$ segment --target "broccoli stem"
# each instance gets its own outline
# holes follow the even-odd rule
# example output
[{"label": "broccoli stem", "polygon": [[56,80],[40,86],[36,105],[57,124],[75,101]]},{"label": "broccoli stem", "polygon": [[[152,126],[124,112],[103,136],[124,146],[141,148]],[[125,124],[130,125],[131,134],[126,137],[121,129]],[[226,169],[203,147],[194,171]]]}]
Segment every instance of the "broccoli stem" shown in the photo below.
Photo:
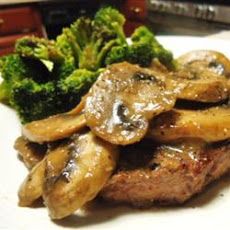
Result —
[{"label": "broccoli stem", "polygon": [[70,32],[67,28],[65,31],[64,29],[64,32],[67,38],[68,42],[70,45],[72,49],[74,58],[75,59],[75,63],[77,64],[79,60],[79,58],[82,54],[82,51],[79,45],[75,40],[75,38],[71,31]]},{"label": "broccoli stem", "polygon": [[119,40],[120,44],[127,44],[127,40],[123,30],[123,27],[119,27],[121,26],[119,25],[115,22],[116,23],[112,23],[112,25],[114,29],[118,35]]},{"label": "broccoli stem", "polygon": [[106,44],[102,49],[99,54],[97,60],[98,58],[97,68],[99,68],[103,65],[103,61],[104,61],[106,55],[112,47],[116,44],[116,40],[112,40]]}]

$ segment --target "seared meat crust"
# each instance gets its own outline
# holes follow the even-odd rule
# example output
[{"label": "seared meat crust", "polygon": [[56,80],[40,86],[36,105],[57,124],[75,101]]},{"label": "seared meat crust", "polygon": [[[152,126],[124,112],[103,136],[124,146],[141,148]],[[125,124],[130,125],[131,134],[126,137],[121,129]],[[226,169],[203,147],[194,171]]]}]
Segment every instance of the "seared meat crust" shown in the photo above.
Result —
[{"label": "seared meat crust", "polygon": [[101,192],[101,196],[105,199],[111,201],[129,203],[139,206],[145,206],[153,203],[170,204],[183,203],[194,195],[202,191],[207,184],[218,178],[230,169],[230,141],[218,144],[207,145],[196,140],[194,141],[182,141],[178,144],[157,146],[142,143],[127,147],[122,150],[120,162],[118,170],[108,182]]}]

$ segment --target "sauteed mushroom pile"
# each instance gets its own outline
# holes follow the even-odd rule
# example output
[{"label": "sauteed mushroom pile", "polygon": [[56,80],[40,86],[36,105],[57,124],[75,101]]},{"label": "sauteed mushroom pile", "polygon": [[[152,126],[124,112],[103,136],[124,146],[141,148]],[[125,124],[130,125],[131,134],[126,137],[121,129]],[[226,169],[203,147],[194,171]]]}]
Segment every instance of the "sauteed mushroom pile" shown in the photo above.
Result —
[{"label": "sauteed mushroom pile", "polygon": [[[120,188],[115,186],[113,179],[119,171],[123,170],[121,166],[126,153],[125,149],[140,149],[141,143],[146,142],[153,144],[157,149],[150,147],[155,166],[164,165],[166,153],[170,148],[165,146],[182,146],[181,151],[188,152],[188,146],[196,140],[195,152],[199,151],[209,144],[227,142],[230,137],[230,108],[228,103],[230,88],[230,60],[222,54],[214,51],[200,51],[190,52],[178,58],[178,69],[173,72],[168,71],[163,67],[159,68],[160,64],[155,60],[150,68],[143,68],[125,62],[111,65],[103,72],[79,105],[70,112],[53,116],[46,119],[32,122],[22,126],[22,136],[16,140],[15,147],[30,172],[19,189],[19,206],[31,206],[38,198],[42,197],[52,219],[58,219],[66,217],[99,195],[109,200],[122,201],[126,199],[139,202],[151,200],[164,199],[149,194],[144,197],[144,190],[135,194],[138,183],[133,182],[132,189],[125,190],[126,198],[120,198],[123,194],[110,198],[110,194],[116,193]],[[138,165],[146,157],[139,150],[133,156],[139,159]],[[230,158],[227,166],[217,175],[221,175],[230,168]],[[177,156],[177,163],[188,159]],[[140,167],[147,167],[152,161],[150,160]],[[156,180],[156,177],[151,176],[145,180]],[[135,163],[127,168],[135,168]],[[130,154],[126,154],[132,158],[132,150]],[[171,165],[170,172],[175,169]],[[150,170],[157,170],[153,166]],[[165,201],[168,196],[164,195]],[[126,173],[131,172],[126,169]]]}]

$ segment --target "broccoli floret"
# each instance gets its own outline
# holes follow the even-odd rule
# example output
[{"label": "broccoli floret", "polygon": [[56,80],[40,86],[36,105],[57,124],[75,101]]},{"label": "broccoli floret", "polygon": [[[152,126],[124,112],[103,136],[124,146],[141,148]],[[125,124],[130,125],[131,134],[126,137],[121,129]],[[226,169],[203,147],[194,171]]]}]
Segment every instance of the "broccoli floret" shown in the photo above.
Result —
[{"label": "broccoli floret", "polygon": [[61,35],[57,36],[56,41],[56,45],[58,48],[63,54],[65,58],[71,60],[73,62],[74,62],[74,58],[71,45],[70,44],[66,36],[64,30],[65,32],[66,28],[64,28]]},{"label": "broccoli floret", "polygon": [[22,80],[22,79],[27,78],[32,78],[37,81],[40,82],[44,82],[49,81],[51,76],[50,73],[44,64],[38,60],[35,60],[22,57],[17,54],[11,54],[9,55],[4,57],[4,58],[1,65],[1,75],[4,80],[11,83]]},{"label": "broccoli floret", "polygon": [[32,79],[24,79],[19,82],[17,82],[13,85],[12,92],[10,100],[11,105],[15,108],[23,124],[35,120],[42,119],[51,115],[68,111],[77,105],[80,101],[82,96],[86,93],[97,78],[100,72],[93,72],[86,70],[82,69],[78,69],[73,72],[69,77],[60,80],[56,82],[52,81],[45,83],[38,83]]},{"label": "broccoli floret", "polygon": [[129,47],[126,43],[125,45],[122,45],[113,47],[106,57],[105,62],[106,65],[110,65],[110,64],[122,62],[128,60]]},{"label": "broccoli floret", "polygon": [[145,26],[141,26],[136,29],[132,35],[130,44],[118,45],[112,48],[110,52],[106,55],[105,63],[106,65],[123,61],[127,61],[134,64],[139,64],[140,66],[147,67],[149,66],[154,58],[158,58],[160,62],[161,62],[166,66],[171,69],[174,67],[173,57],[172,53],[164,48],[156,39],[153,33]]},{"label": "broccoli floret", "polygon": [[15,52],[24,57],[30,58],[33,59],[46,60],[50,61],[54,63],[61,63],[65,60],[63,55],[56,45],[54,41],[42,38],[40,38],[33,36],[26,36],[22,38],[17,40],[15,47]]},{"label": "broccoli floret", "polygon": [[144,26],[139,26],[134,32],[131,37],[131,40],[133,44],[140,43],[144,43],[149,45],[152,47],[150,52],[152,53],[152,59],[154,58],[158,58],[160,62],[169,68],[173,68],[174,64],[172,52],[164,48],[157,40],[154,35],[148,28]]},{"label": "broccoli floret", "polygon": [[41,119],[46,117],[50,115],[56,114],[57,112],[61,112],[61,108],[56,106],[57,104],[57,100],[55,92],[55,86],[53,82],[43,83],[45,84],[40,84],[31,79],[24,79],[21,81],[15,83],[12,89],[12,93],[10,101],[12,106],[15,108],[23,124],[35,120]]},{"label": "broccoli floret", "polygon": [[77,69],[69,76],[65,79],[60,80],[57,85],[58,97],[61,102],[66,108],[66,110],[69,110],[76,106],[80,101],[82,96],[87,93],[89,89],[96,80],[101,71],[101,70],[94,72],[84,69]]},{"label": "broccoli floret", "polygon": [[9,103],[12,91],[12,88],[15,83],[19,82],[24,79],[30,78],[35,80],[39,83],[46,82],[50,80],[52,80],[52,76],[43,63],[37,60],[32,60],[25,58],[20,57],[18,54],[11,54],[7,56],[4,56],[1,60],[1,66],[0,68],[1,72],[1,76],[3,80],[0,87],[0,101],[5,103]]},{"label": "broccoli floret", "polygon": [[81,69],[87,69],[93,71],[95,71],[101,67],[104,60],[105,56],[110,49],[116,44],[116,37],[105,27],[100,27],[95,24],[91,19],[84,17],[80,17],[76,22],[72,24],[70,28],[67,28],[63,31],[72,49],[75,61],[78,65],[77,67]]},{"label": "broccoli floret", "polygon": [[26,65],[24,61],[19,55],[15,54],[11,54],[7,56],[4,56],[4,58],[2,58],[1,67],[1,75],[4,80],[8,82],[16,81],[20,80],[25,77],[27,77],[30,75],[36,74],[36,72]]},{"label": "broccoli floret", "polygon": [[52,73],[53,77],[59,79],[63,79],[69,76],[76,68],[75,64],[74,64],[71,62],[67,60],[65,62],[59,65],[54,65],[54,67]]},{"label": "broccoli floret", "polygon": [[63,33],[56,38],[56,45],[58,48],[62,53],[64,57],[64,59],[63,63],[59,64],[54,64],[53,73],[58,79],[63,79],[67,77],[77,68],[76,66],[75,59],[73,54],[72,47],[64,31],[67,29],[63,29]]},{"label": "broccoli floret", "polygon": [[74,55],[71,44],[70,43],[66,35],[65,30],[68,30],[68,28],[64,28],[66,29],[63,29],[63,33],[61,35],[57,36],[56,41],[56,45],[58,48],[62,53],[64,57],[64,63],[68,63],[69,67],[70,66],[72,65],[75,70],[76,67],[75,62]]},{"label": "broccoli floret", "polygon": [[143,42],[138,42],[130,45],[128,51],[128,56],[127,61],[134,64],[138,64],[143,67],[147,67],[151,64],[153,57],[151,46],[151,44]]},{"label": "broccoli floret", "polygon": [[154,35],[148,28],[144,26],[141,26],[136,29],[135,30],[131,36],[131,40],[133,43],[140,42],[150,43],[153,44],[153,43],[158,46],[159,44]]},{"label": "broccoli floret", "polygon": [[175,60],[173,59],[173,55],[171,51],[164,48],[162,47],[164,46],[158,46],[160,47],[153,48],[153,56],[159,59],[159,61],[167,67],[172,70],[175,69],[176,65],[175,67]]},{"label": "broccoli floret", "polygon": [[99,25],[99,27],[105,26],[106,27],[113,33],[116,34],[117,37],[120,44],[125,44],[126,42],[126,37],[123,28],[126,20],[123,14],[122,14],[116,9],[112,7],[105,7],[103,8],[102,8],[98,11],[97,12],[94,18],[95,24]]},{"label": "broccoli floret", "polygon": [[138,64],[143,67],[146,67],[150,65],[152,61],[152,49],[150,44],[146,43],[138,42],[140,43],[134,43],[130,45],[117,46],[113,47],[107,56],[105,60],[105,65],[109,65],[113,63],[117,63],[125,61],[127,61],[133,64]]}]

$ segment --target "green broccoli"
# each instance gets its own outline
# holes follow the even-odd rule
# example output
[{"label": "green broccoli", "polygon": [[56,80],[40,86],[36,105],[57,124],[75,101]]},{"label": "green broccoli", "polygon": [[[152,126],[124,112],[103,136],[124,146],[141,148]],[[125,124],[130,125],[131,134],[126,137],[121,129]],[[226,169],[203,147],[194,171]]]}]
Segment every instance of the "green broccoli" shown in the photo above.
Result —
[{"label": "green broccoli", "polygon": [[108,54],[105,60],[105,64],[108,65],[113,63],[117,63],[123,61],[127,61],[134,64],[139,64],[140,66],[147,67],[149,66],[154,58],[158,58],[160,62],[169,68],[173,68],[173,57],[172,53],[164,48],[156,39],[153,33],[145,26],[142,26],[137,28],[131,36],[131,40],[130,44],[126,43],[122,45],[118,45],[112,48]]},{"label": "green broccoli", "polygon": [[135,30],[131,36],[131,41],[134,42],[144,42],[153,44],[158,46],[159,44],[154,35],[148,28],[144,26],[141,26],[136,29]]},{"label": "green broccoli", "polygon": [[27,36],[17,40],[15,47],[15,52],[21,56],[31,60],[36,60],[40,62],[48,61],[53,63],[53,68],[51,69],[52,75],[54,79],[59,79],[64,78],[68,76],[76,69],[75,60],[72,51],[71,47],[66,38],[64,33],[57,37],[56,41],[54,41],[42,38],[38,38],[33,36],[29,37]]},{"label": "green broccoli", "polygon": [[105,61],[105,65],[110,65],[110,64],[122,62],[128,60],[129,47],[128,44],[123,44],[125,45],[114,46],[111,50],[106,57]]},{"label": "green broccoli", "polygon": [[60,80],[57,85],[57,95],[59,99],[59,100],[63,105],[61,106],[66,106],[66,110],[69,110],[76,106],[80,101],[82,96],[87,93],[89,89],[96,80],[101,71],[101,69],[95,72],[90,71],[85,69],[76,69],[72,74],[65,79]]},{"label": "green broccoli", "polygon": [[55,92],[55,86],[53,82],[49,82],[41,84],[36,82],[31,79],[23,79],[23,80],[14,84],[12,88],[11,100],[10,101],[11,105],[15,108],[20,118],[22,123],[26,123],[35,120],[41,119],[59,112],[62,112],[63,108],[57,107],[57,98]]},{"label": "green broccoli", "polygon": [[60,79],[58,80],[63,79],[69,76],[76,68],[75,64],[74,64],[70,61],[67,59],[66,61],[59,65],[57,64],[55,64],[53,68],[52,73],[53,78]]},{"label": "green broccoli", "polygon": [[128,56],[127,61],[134,64],[138,64],[143,67],[147,67],[150,66],[151,63],[153,58],[153,52],[152,54],[151,44],[142,42],[135,42],[137,43],[132,43],[129,47],[128,52]]},{"label": "green broccoli", "polygon": [[11,104],[16,110],[20,118],[22,123],[26,123],[31,121],[40,119],[59,113],[65,112],[71,109],[77,105],[80,101],[82,96],[87,93],[87,92],[93,83],[97,78],[100,72],[92,72],[87,70],[81,69],[77,69],[68,77],[57,82],[52,81],[45,83],[38,83],[31,79],[24,79],[21,81],[15,83],[12,89]]},{"label": "green broccoli", "polygon": [[23,59],[17,54],[11,54],[7,56],[5,56],[3,57],[1,63],[1,76],[5,81],[10,82],[20,80],[25,77],[29,77],[29,75],[33,75],[37,73],[36,72],[26,65]]},{"label": "green broccoli", "polygon": [[65,60],[63,55],[56,45],[54,41],[42,38],[40,38],[33,36],[25,36],[25,37],[18,39],[15,45],[15,52],[19,54],[20,56],[29,58],[33,59],[46,60],[50,61],[54,63],[61,63]]},{"label": "green broccoli", "polygon": [[4,102],[5,103],[10,103],[10,99],[12,91],[12,88],[14,84],[26,78],[30,78],[35,80],[39,83],[46,82],[52,79],[52,76],[43,63],[37,60],[32,60],[25,58],[20,57],[18,54],[12,54],[2,57],[1,59],[0,67],[1,75],[3,81],[0,85],[0,101]]},{"label": "green broccoli", "polygon": [[108,52],[116,43],[116,36],[112,33],[105,27],[101,26],[101,27],[97,26],[90,18],[80,17],[76,22],[72,24],[70,28],[66,28],[63,32],[67,38],[68,42],[71,46],[74,58],[78,68],[82,69],[86,69],[90,70],[95,71],[101,67],[104,60],[105,56]]},{"label": "green broccoli", "polygon": [[0,69],[2,81],[0,85],[0,101],[5,103],[9,105],[9,101],[11,93],[11,86],[13,83],[14,82],[21,80],[22,76],[27,75],[27,74],[29,71],[24,64],[24,63],[18,55],[12,55],[5,56],[0,59]]},{"label": "green broccoli", "polygon": [[151,47],[152,58],[158,58],[160,62],[170,69],[173,68],[174,64],[173,61],[173,57],[172,52],[164,48],[157,40],[154,35],[148,28],[144,26],[141,26],[137,28],[131,36],[131,40],[133,44],[138,43],[145,43],[151,45],[152,49]]},{"label": "green broccoli", "polygon": [[54,67],[54,71],[53,71],[56,76],[58,76],[58,79],[63,79],[69,76],[77,67],[71,45],[70,44],[65,34],[65,29],[64,29],[62,34],[56,37],[56,45],[58,48],[62,53],[64,57],[64,62],[61,64],[55,64]]},{"label": "green broccoli", "polygon": [[66,36],[64,31],[67,29],[65,27],[62,32],[63,33],[58,36],[57,35],[56,41],[56,45],[60,51],[61,51],[64,56],[64,58],[68,59],[69,61],[74,63],[75,62],[73,54],[72,48]]},{"label": "green broccoli", "polygon": [[118,40],[120,44],[122,44],[126,43],[126,37],[123,28],[126,20],[124,16],[116,9],[112,7],[106,7],[99,9],[95,16],[94,19],[96,25],[99,25],[99,27],[103,27],[104,26],[108,28],[112,33],[116,34]]}]

